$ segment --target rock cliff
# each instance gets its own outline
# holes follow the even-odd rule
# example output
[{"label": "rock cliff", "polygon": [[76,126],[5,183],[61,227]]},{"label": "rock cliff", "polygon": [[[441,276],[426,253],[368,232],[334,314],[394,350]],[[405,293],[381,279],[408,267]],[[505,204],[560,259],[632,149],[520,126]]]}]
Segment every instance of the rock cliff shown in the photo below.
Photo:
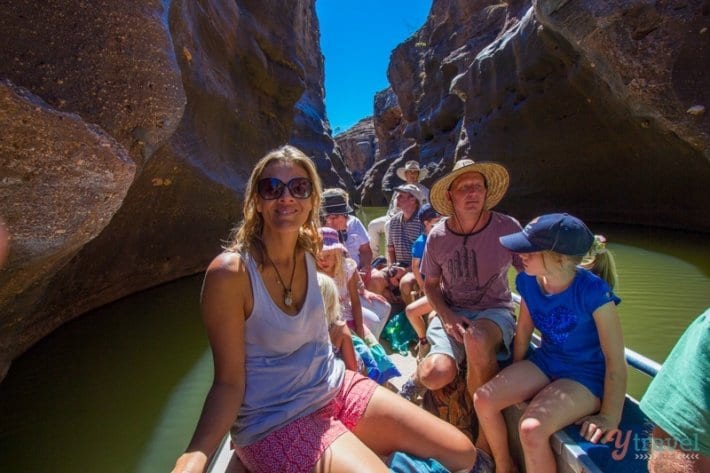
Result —
[{"label": "rock cliff", "polygon": [[[494,160],[505,164],[511,172],[511,189],[498,208],[524,219],[552,210],[566,210],[593,221],[650,225],[710,232],[710,194],[703,189],[710,180],[710,95],[710,3],[704,0],[661,2],[635,0],[589,1],[541,0],[534,2],[520,0],[496,1],[434,0],[427,23],[413,36],[392,53],[388,76],[398,102],[404,128],[401,147],[429,168],[432,180],[451,169],[455,159]],[[374,184],[363,187],[363,202],[378,202],[378,187]],[[375,165],[390,171],[397,166],[396,160]]]},{"label": "rock cliff", "polygon": [[354,181],[358,185],[362,182],[364,175],[375,163],[378,146],[377,138],[375,134],[374,126],[372,116],[361,120],[347,131],[335,136],[335,140],[340,150],[347,167],[352,175]]},{"label": "rock cliff", "polygon": [[374,106],[375,114],[373,119],[375,135],[378,145],[375,165],[366,173],[361,189],[364,204],[376,206],[387,206],[392,196],[392,189],[404,182],[396,176],[396,168],[402,166],[405,160],[412,159],[419,160],[418,148],[407,148],[415,142],[409,138],[405,138],[403,134],[406,128],[407,122],[403,117],[397,96],[392,89],[392,87],[376,93]]},{"label": "rock cliff", "polygon": [[66,0],[24,1],[0,2],[0,187],[0,214],[11,234],[9,259],[0,273],[0,380],[12,360],[43,336],[79,314],[129,294],[201,270],[217,254],[231,227],[238,223],[245,182],[255,162],[268,150],[290,141],[312,154],[326,183],[354,188],[331,137],[323,106],[323,63],[313,0],[253,2],[128,0],[123,2]]}]

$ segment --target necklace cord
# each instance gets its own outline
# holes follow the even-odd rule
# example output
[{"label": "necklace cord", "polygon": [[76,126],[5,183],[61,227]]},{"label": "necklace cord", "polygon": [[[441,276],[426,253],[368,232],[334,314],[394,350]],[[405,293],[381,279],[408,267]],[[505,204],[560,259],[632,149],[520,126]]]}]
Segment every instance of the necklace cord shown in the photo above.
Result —
[{"label": "necklace cord", "polygon": [[295,263],[296,256],[296,252],[294,250],[293,257],[293,267],[290,278],[288,288],[285,284],[282,278],[278,269],[269,255],[267,250],[265,250],[264,253],[267,259],[274,269],[276,273],[278,279],[281,285],[284,289],[284,301],[285,305],[291,307],[293,303],[291,292],[294,277],[296,268]]},{"label": "necklace cord", "polygon": [[460,228],[463,233],[464,240],[463,245],[465,247],[469,236],[471,236],[474,232],[485,210],[486,209],[481,209],[477,218],[472,228],[469,232],[465,232],[462,224],[457,215],[455,208],[454,209],[453,214],[456,221]]}]

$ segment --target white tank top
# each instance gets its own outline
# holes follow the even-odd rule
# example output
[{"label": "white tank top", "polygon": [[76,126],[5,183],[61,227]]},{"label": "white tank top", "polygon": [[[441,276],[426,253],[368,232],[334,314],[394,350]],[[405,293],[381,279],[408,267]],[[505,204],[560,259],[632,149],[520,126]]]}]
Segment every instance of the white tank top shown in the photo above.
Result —
[{"label": "white tank top", "polygon": [[246,265],[251,283],[254,302],[252,312],[245,325],[246,384],[242,405],[231,431],[232,438],[236,445],[245,446],[255,442],[295,419],[316,411],[334,398],[341,386],[345,370],[343,362],[333,355],[322,298],[317,281],[315,261],[311,254],[306,253],[308,285],[305,301],[299,312],[294,315],[286,314],[274,303],[263,282],[255,260],[248,254],[241,255]]}]

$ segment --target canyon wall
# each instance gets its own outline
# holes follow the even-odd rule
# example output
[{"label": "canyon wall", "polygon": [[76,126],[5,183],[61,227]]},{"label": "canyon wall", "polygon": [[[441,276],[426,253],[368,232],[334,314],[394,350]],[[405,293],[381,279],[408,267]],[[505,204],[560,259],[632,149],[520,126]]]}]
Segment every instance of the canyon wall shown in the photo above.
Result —
[{"label": "canyon wall", "polygon": [[[428,184],[451,169],[456,159],[493,160],[504,164],[511,173],[511,188],[499,208],[525,221],[535,215],[554,210],[566,210],[591,221],[646,225],[710,232],[710,194],[703,188],[710,179],[710,76],[710,3],[706,0],[658,2],[636,0],[588,1],[543,0],[531,1],[435,0],[424,27],[393,51],[387,73],[401,112],[401,148],[429,168]],[[402,162],[402,156],[392,156],[390,160],[377,162],[378,175],[363,187],[362,202],[379,202],[381,190],[377,180],[387,179]]]},{"label": "canyon wall", "polygon": [[54,0],[45,1],[0,1],[0,202],[0,216],[11,234],[9,259],[0,271],[0,380],[16,356],[63,323],[91,309],[146,288],[203,270],[239,221],[245,183],[256,161],[268,150],[291,141],[313,157],[326,184],[355,188],[336,149],[324,112],[323,65],[314,0],[283,1],[155,0],[100,1]]}]

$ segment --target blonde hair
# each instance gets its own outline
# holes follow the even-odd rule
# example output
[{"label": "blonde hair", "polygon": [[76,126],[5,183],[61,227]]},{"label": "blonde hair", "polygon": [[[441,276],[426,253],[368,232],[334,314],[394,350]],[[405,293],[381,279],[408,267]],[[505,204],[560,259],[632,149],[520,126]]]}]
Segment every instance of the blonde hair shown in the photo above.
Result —
[{"label": "blonde hair", "polygon": [[310,197],[312,207],[305,223],[299,230],[297,246],[312,254],[316,255],[321,245],[321,238],[318,232],[321,200],[321,186],[320,179],[310,158],[297,148],[289,145],[285,145],[269,152],[257,162],[247,184],[243,209],[243,219],[238,226],[233,229],[230,235],[229,242],[223,249],[230,251],[245,252],[255,252],[260,259],[265,249],[261,239],[263,230],[263,216],[257,211],[256,202],[260,198],[257,193],[257,186],[266,167],[275,162],[279,162],[299,166],[305,171],[312,184],[312,193]]},{"label": "blonde hair", "polygon": [[331,278],[335,280],[338,287],[346,287],[348,283],[347,278],[345,267],[345,262],[346,258],[342,250],[336,249],[329,250],[323,251],[321,248],[320,255],[324,255],[331,252],[335,255],[335,262],[333,268],[333,272],[334,276]]},{"label": "blonde hair", "polygon": [[606,247],[606,238],[602,235],[595,235],[592,246],[586,255],[580,256],[576,256],[566,255],[547,250],[543,252],[543,263],[547,268],[546,263],[545,256],[553,258],[563,267],[566,261],[571,266],[579,266],[592,272],[607,282],[612,290],[618,283],[618,278],[614,256]]},{"label": "blonde hair", "polygon": [[342,314],[342,309],[339,298],[339,292],[335,282],[331,277],[324,273],[318,271],[317,278],[324,305],[325,312],[325,316],[329,326],[336,323],[343,321]]},{"label": "blonde hair", "polygon": [[618,283],[618,277],[614,255],[606,248],[606,238],[602,235],[595,235],[593,244],[588,253],[580,262],[581,266],[593,272],[606,281],[612,290]]}]

